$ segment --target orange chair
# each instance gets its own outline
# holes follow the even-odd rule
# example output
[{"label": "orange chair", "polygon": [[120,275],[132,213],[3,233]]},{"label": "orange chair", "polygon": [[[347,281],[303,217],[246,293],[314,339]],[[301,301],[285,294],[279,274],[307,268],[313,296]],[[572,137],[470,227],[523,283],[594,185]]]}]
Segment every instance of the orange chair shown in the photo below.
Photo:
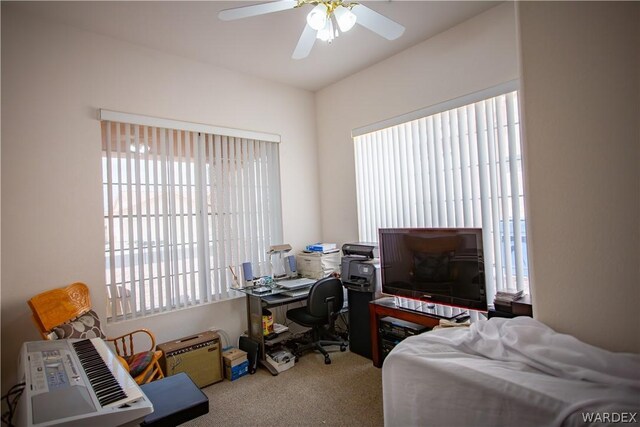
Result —
[{"label": "orange chair", "polygon": [[[145,329],[140,329],[116,338],[107,338],[103,336],[99,318],[92,309],[88,286],[83,283],[78,283],[44,292],[33,297],[27,302],[33,313],[33,319],[43,339],[74,338],[90,338],[98,336],[113,344],[116,353],[120,361],[131,374],[135,381],[139,384],[144,384],[164,377],[159,361],[162,355],[162,351],[156,351],[155,338],[151,332]],[[149,349],[141,352],[135,352],[134,347],[134,336],[141,337],[136,339],[139,344],[141,339],[150,343]]]}]

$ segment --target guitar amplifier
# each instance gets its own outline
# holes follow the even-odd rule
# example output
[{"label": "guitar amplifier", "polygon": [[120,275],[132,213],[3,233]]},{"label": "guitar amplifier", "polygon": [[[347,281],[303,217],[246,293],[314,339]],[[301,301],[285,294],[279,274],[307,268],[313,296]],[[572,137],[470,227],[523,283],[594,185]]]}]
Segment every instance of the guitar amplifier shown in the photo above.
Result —
[{"label": "guitar amplifier", "polygon": [[223,380],[223,367],[222,362],[220,338],[218,334],[210,331],[206,331],[193,336],[186,337],[175,341],[160,344],[156,347],[164,353],[160,362],[166,376],[168,376],[183,372],[187,374],[199,388],[218,382]]}]

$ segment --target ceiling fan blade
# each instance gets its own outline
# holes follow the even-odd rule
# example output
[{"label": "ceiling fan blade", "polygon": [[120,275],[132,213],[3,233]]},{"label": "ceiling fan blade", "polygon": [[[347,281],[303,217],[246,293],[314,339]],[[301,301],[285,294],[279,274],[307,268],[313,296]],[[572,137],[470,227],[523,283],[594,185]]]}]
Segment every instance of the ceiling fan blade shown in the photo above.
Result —
[{"label": "ceiling fan blade", "polygon": [[365,6],[361,4],[355,4],[351,10],[357,17],[356,23],[372,31],[389,40],[394,40],[400,37],[405,32],[405,27]]},{"label": "ceiling fan blade", "polygon": [[235,20],[270,13],[294,8],[297,4],[297,1],[293,0],[281,0],[271,2],[253,5],[242,7],[223,10],[219,12],[219,19],[224,21]]},{"label": "ceiling fan blade", "polygon": [[304,29],[300,37],[296,47],[292,55],[292,59],[301,59],[307,57],[314,45],[316,38],[317,31],[312,28],[307,24]]}]

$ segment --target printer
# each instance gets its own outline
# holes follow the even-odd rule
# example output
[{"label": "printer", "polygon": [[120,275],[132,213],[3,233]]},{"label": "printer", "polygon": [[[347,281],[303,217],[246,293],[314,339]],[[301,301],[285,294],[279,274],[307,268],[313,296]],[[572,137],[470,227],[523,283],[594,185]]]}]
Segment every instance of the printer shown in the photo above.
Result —
[{"label": "printer", "polygon": [[351,352],[372,359],[372,345],[371,340],[369,306],[370,302],[375,299],[379,288],[377,276],[380,272],[377,243],[347,243],[342,246],[343,255],[341,259],[341,277],[343,285],[347,290],[349,334],[349,347]]},{"label": "printer", "polygon": [[379,265],[377,244],[373,243],[347,243],[342,246],[343,256],[341,260],[341,277],[343,284],[347,289],[357,291],[374,293],[376,290],[376,275]]}]

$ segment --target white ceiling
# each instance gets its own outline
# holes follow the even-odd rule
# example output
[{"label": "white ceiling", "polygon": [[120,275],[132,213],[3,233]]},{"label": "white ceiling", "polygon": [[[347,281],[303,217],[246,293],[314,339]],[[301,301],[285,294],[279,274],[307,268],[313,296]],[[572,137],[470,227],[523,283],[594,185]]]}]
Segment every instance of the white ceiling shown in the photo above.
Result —
[{"label": "white ceiling", "polygon": [[358,25],[348,32],[341,35],[330,45],[317,40],[309,57],[299,60],[292,59],[291,55],[305,24],[305,18],[311,6],[233,21],[223,22],[216,17],[219,10],[260,3],[259,1],[170,1],[58,2],[12,2],[12,7],[69,25],[166,52],[309,90],[315,91],[368,67],[462,22],[496,5],[499,2],[477,1],[366,1],[360,2],[406,27],[405,33],[397,40],[389,41]]}]

